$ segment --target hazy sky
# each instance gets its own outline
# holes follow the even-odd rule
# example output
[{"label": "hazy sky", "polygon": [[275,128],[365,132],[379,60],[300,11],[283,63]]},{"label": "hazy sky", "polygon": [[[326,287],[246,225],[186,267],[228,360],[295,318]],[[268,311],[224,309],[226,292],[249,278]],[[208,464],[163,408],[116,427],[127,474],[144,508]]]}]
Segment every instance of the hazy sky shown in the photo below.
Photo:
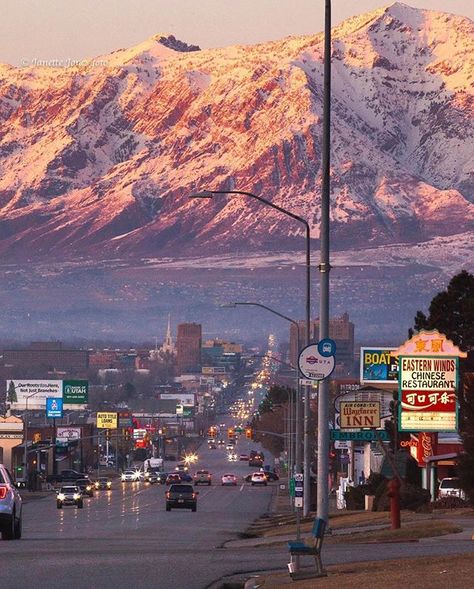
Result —
[{"label": "hazy sky", "polygon": [[[0,0],[0,62],[16,65],[38,59],[79,59],[107,53],[116,49],[135,45],[158,33],[169,33],[189,43],[198,44],[203,48],[252,43],[282,38],[291,35],[311,34],[322,30],[324,0]],[[390,3],[383,0],[333,0],[333,24],[337,23],[349,16],[371,10]],[[467,16],[474,20],[474,0],[410,0],[407,4],[416,7],[447,11]]]}]

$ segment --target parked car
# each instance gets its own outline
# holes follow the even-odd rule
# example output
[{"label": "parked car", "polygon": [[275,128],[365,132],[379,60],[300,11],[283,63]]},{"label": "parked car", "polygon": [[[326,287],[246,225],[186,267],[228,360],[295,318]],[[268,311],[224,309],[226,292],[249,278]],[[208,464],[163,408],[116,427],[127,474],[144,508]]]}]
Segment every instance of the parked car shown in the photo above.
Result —
[{"label": "parked car", "polygon": [[249,459],[249,455],[247,454],[240,454],[239,459],[241,461],[248,461]]},{"label": "parked car", "polygon": [[193,489],[192,485],[182,484],[172,484],[166,494],[166,511],[171,511],[172,508],[186,508],[190,509],[195,513],[197,509],[197,498],[198,492]]},{"label": "parked car", "polygon": [[438,498],[448,497],[451,496],[458,497],[465,500],[465,495],[464,491],[460,488],[460,482],[459,478],[455,477],[450,477],[448,478],[443,478],[440,483],[438,493]]},{"label": "parked car", "polygon": [[266,477],[268,482],[277,481],[279,480],[279,478],[278,474],[273,471],[271,471],[265,470],[264,473]]},{"label": "parked car", "polygon": [[62,509],[64,505],[73,505],[81,509],[83,508],[83,497],[80,488],[76,485],[64,485],[57,493],[56,500],[58,509]]},{"label": "parked car", "polygon": [[0,463],[0,530],[3,540],[9,540],[20,539],[22,534],[22,499],[10,473],[4,465]]},{"label": "parked car", "polygon": [[194,485],[202,484],[206,484],[210,486],[212,483],[212,477],[211,473],[207,470],[198,470],[195,474],[193,478],[194,480]]},{"label": "parked car", "polygon": [[229,473],[228,474],[224,474],[221,479],[221,484],[224,486],[228,485],[235,486],[237,485],[237,479],[236,475]]}]

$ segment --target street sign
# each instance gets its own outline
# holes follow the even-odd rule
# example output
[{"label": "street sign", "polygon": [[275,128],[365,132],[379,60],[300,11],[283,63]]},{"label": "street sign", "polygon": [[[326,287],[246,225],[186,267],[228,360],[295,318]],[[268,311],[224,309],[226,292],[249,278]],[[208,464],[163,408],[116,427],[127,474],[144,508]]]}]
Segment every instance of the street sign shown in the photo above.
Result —
[{"label": "street sign", "polygon": [[319,352],[317,344],[312,344],[306,347],[299,353],[298,363],[301,373],[307,378],[313,381],[321,381],[328,377],[333,371],[335,367],[335,357],[333,356],[325,357]]},{"label": "street sign", "polygon": [[63,418],[63,398],[56,398],[52,397],[50,398],[46,398],[46,414],[47,418]]},{"label": "street sign", "polygon": [[361,441],[377,441],[375,440],[389,441],[390,437],[388,432],[384,430],[365,430],[353,432],[338,430],[330,430],[330,439],[333,440]]},{"label": "street sign", "polygon": [[295,495],[295,481],[293,477],[292,477],[289,482],[289,492],[290,496],[294,497]]},{"label": "street sign", "polygon": [[329,338],[324,338],[318,342],[318,350],[321,355],[325,357],[335,356],[336,350],[336,342]]},{"label": "street sign", "polygon": [[303,497],[295,497],[294,502],[295,507],[302,508],[303,506]]},{"label": "street sign", "polygon": [[304,477],[305,476],[301,473],[298,473],[294,475],[295,484],[296,483],[303,483]]},{"label": "street sign", "polygon": [[311,386],[317,388],[317,382],[316,382],[313,380],[305,378],[300,378],[299,380],[299,384],[303,386]]}]

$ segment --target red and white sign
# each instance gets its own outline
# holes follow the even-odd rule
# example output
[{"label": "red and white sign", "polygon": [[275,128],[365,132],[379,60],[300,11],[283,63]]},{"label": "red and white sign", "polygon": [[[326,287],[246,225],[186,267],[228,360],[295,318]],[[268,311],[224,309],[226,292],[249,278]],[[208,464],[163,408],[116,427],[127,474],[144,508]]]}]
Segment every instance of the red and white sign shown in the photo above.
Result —
[{"label": "red and white sign", "polygon": [[420,432],[415,439],[409,442],[415,444],[410,447],[410,453],[417,461],[419,467],[426,467],[426,460],[437,453],[437,433],[433,432]]},{"label": "red and white sign", "polygon": [[463,352],[442,334],[436,330],[430,331],[422,330],[392,353],[399,357],[399,430],[415,432],[446,432],[457,431],[457,405],[456,394],[458,383],[458,369],[459,357],[465,357],[467,353]]},{"label": "red and white sign", "polygon": [[333,356],[326,357],[321,355],[316,344],[312,344],[305,347],[299,354],[298,362],[301,373],[308,379],[315,381],[321,381],[328,377],[333,371],[335,367],[335,357]]}]

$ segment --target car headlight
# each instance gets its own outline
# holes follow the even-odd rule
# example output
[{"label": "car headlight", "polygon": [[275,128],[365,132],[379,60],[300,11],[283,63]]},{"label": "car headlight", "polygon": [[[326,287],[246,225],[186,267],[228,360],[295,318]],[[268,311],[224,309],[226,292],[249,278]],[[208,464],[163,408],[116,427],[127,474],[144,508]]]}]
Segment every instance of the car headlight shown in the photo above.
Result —
[{"label": "car headlight", "polygon": [[96,490],[97,489],[101,486],[100,485],[97,481],[94,486],[95,486]]},{"label": "car headlight", "polygon": [[65,497],[66,496],[62,493],[59,493],[57,497],[59,499],[57,500],[64,501]]},{"label": "car headlight", "polygon": [[86,488],[86,490],[90,491],[91,489],[92,491],[92,486],[91,485],[87,485]]},{"label": "car headlight", "polygon": [[126,476],[122,474],[121,476],[121,480],[124,481],[126,480]]},{"label": "car headlight", "polygon": [[81,495],[77,493],[76,492],[73,496],[74,500],[79,500],[81,497]]},{"label": "car headlight", "polygon": [[111,482],[107,482],[107,487],[111,488],[109,487],[111,487]]}]

